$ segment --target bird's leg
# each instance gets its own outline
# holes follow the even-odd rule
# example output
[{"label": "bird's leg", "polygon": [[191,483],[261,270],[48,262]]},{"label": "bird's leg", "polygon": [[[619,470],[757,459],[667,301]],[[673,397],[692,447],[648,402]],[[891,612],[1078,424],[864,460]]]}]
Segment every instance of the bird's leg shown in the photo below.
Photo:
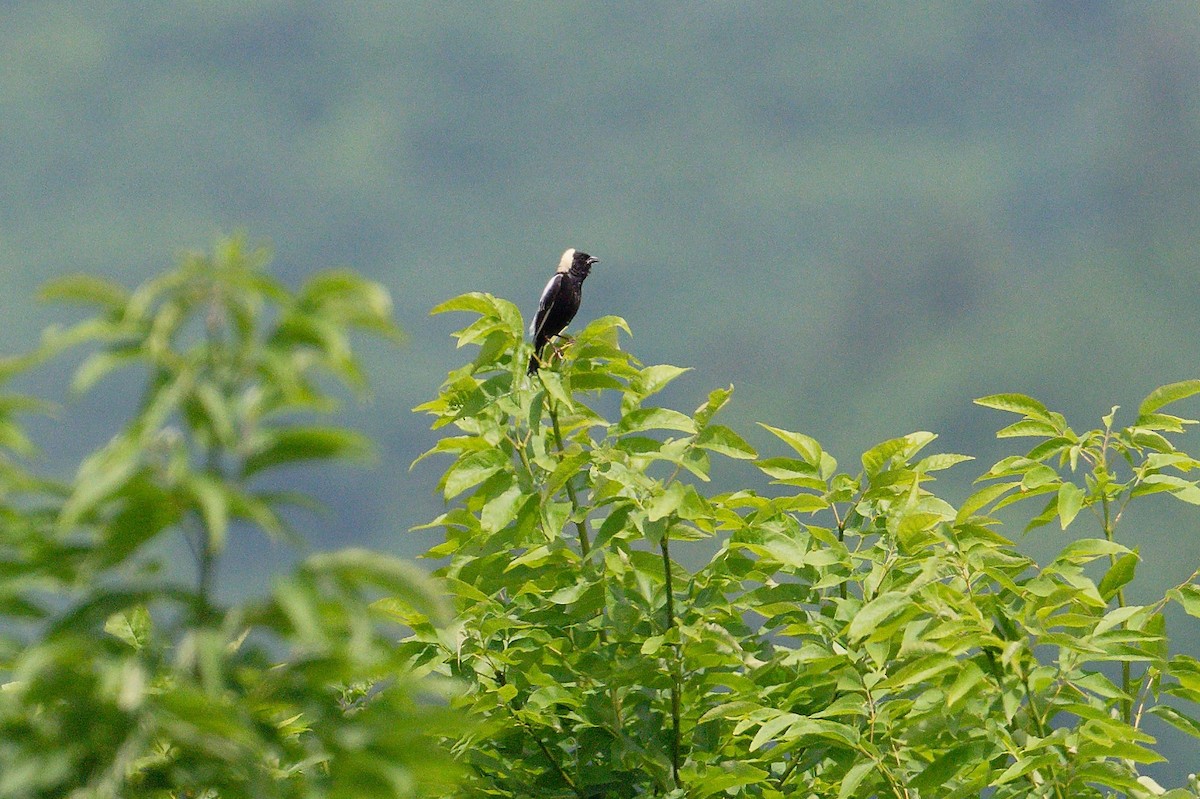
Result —
[{"label": "bird's leg", "polygon": [[574,338],[560,333],[559,335],[555,337],[557,341],[565,342],[561,348],[556,342],[552,341],[551,344],[553,351],[556,353],[560,360],[565,359],[563,348],[568,345],[574,343]]}]

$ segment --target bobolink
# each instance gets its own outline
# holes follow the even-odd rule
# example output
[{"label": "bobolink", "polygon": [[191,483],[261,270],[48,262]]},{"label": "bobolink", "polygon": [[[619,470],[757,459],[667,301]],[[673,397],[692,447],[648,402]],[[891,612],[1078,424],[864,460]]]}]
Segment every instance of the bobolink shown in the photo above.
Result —
[{"label": "bobolink", "polygon": [[555,273],[546,285],[541,295],[537,312],[529,327],[534,346],[534,353],[529,360],[528,374],[532,375],[538,371],[541,353],[546,344],[568,325],[579,309],[581,298],[581,288],[591,269],[600,260],[571,247],[564,252]]}]

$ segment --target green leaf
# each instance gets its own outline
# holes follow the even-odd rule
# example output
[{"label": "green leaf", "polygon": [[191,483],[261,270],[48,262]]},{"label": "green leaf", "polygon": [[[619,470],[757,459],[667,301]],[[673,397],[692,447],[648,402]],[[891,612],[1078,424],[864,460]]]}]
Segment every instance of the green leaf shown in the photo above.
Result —
[{"label": "green leaf", "polygon": [[800,459],[780,457],[762,459],[755,463],[756,468],[783,484],[792,485],[824,491],[827,486],[815,467]]},{"label": "green leaf", "polygon": [[136,650],[141,651],[148,643],[151,632],[151,620],[150,615],[145,605],[137,605],[118,612],[110,616],[105,623],[104,628],[105,632],[121,640]]},{"label": "green leaf", "polygon": [[486,531],[496,531],[501,530],[517,517],[520,508],[528,498],[518,483],[513,482],[508,488],[498,495],[488,500],[484,505],[480,513],[480,521],[482,528]]},{"label": "green leaf", "polygon": [[242,469],[241,476],[247,478],[267,469],[282,465],[287,465],[309,460],[365,460],[373,454],[373,442],[359,432],[333,427],[307,427],[303,428],[280,428],[264,430],[257,436]]},{"label": "green leaf", "polygon": [[994,409],[1021,414],[1037,420],[1048,422],[1052,421],[1049,410],[1040,402],[1023,394],[1015,393],[1002,393],[988,396],[974,400],[975,404]]},{"label": "green leaf", "polygon": [[665,636],[661,635],[650,635],[642,643],[640,650],[641,654],[646,655],[653,656],[661,649],[665,642]]},{"label": "green leaf", "polygon": [[628,520],[633,507],[627,503],[615,506],[601,525],[592,544],[593,549],[600,550],[619,533],[633,529],[633,524]]},{"label": "green leaf", "polygon": [[858,741],[857,730],[849,725],[822,719],[807,717],[801,717],[789,727],[784,739],[791,740],[799,738],[814,738],[829,741],[847,748],[856,747]]},{"label": "green leaf", "polygon": [[1000,786],[1019,778],[1039,768],[1047,768],[1057,764],[1059,757],[1057,753],[1052,752],[1031,756],[1024,756],[1016,758],[991,784]]},{"label": "green leaf", "polygon": [[876,763],[870,759],[858,762],[848,770],[843,778],[838,794],[838,799],[848,799],[859,796],[857,792],[864,779],[876,769]]},{"label": "green leaf", "polygon": [[868,602],[854,615],[847,630],[847,636],[853,641],[859,641],[869,636],[879,628],[912,608],[914,603],[913,597],[906,593],[898,592],[889,592],[880,595]]},{"label": "green leaf", "polygon": [[964,462],[974,460],[973,456],[949,453],[940,453],[925,457],[914,465],[914,470],[923,473],[939,471],[947,469]]},{"label": "green leaf", "polygon": [[591,456],[589,452],[583,451],[563,457],[546,481],[546,491],[552,496],[565,486],[568,481],[579,474],[589,462]]},{"label": "green leaf", "polygon": [[908,435],[882,442],[862,454],[861,459],[865,472],[869,475],[876,475],[898,456],[905,460],[909,459],[917,452],[931,442],[937,438],[935,434],[923,431],[918,431]]},{"label": "green leaf", "polygon": [[190,474],[184,484],[186,489],[198,507],[203,520],[206,534],[205,539],[210,552],[215,553],[223,550],[227,534],[230,514],[230,503],[224,484],[210,475],[202,474]]},{"label": "green leaf", "polygon": [[1060,518],[1061,529],[1065,530],[1072,522],[1082,507],[1085,497],[1085,493],[1083,489],[1070,482],[1064,482],[1059,485],[1058,494],[1057,511]]},{"label": "green leaf", "polygon": [[475,292],[470,292],[458,296],[437,305],[430,312],[430,316],[455,311],[466,311],[473,312],[483,315],[498,315],[495,297],[487,293]]},{"label": "green leaf", "polygon": [[890,690],[898,690],[931,680],[935,676],[957,668],[960,662],[949,654],[941,653],[932,653],[915,659],[896,670],[885,680],[880,684]]},{"label": "green leaf", "polygon": [[552,369],[545,368],[538,371],[537,378],[545,387],[548,394],[555,402],[568,411],[574,410],[575,404],[564,386],[560,374]]},{"label": "green leaf", "polygon": [[750,751],[756,751],[774,739],[782,731],[801,719],[796,713],[784,712],[774,716],[762,724],[750,743]]},{"label": "green leaf", "polygon": [[1200,618],[1200,586],[1188,584],[1168,591],[1168,597],[1175,600],[1185,611],[1189,615],[1195,617]]},{"label": "green leaf", "polygon": [[107,309],[117,309],[124,305],[128,297],[128,292],[123,286],[103,278],[87,274],[75,274],[52,279],[44,284],[39,293],[39,299],[46,301],[64,301],[98,305]]},{"label": "green leaf", "polygon": [[102,542],[95,552],[98,565],[108,567],[124,562],[133,553],[149,541],[179,521],[179,503],[152,479],[148,469],[136,474],[101,506],[104,511],[117,510],[103,526]]},{"label": "green leaf", "polygon": [[694,416],[696,424],[701,427],[708,425],[712,418],[727,404],[733,393],[733,385],[723,389],[714,389],[703,404],[696,409]]},{"label": "green leaf", "polygon": [[1052,485],[1057,483],[1060,479],[1057,472],[1052,468],[1045,465],[1039,464],[1028,470],[1025,474],[1021,482],[1021,487],[1023,491],[1032,491],[1043,487]]},{"label": "green leaf", "polygon": [[212,382],[204,381],[197,385],[194,390],[194,397],[198,406],[202,409],[206,420],[220,442],[232,445],[236,440],[237,436],[236,430],[235,411],[220,393],[218,389]]},{"label": "green leaf", "polygon": [[[719,768],[707,768],[703,776],[695,782],[695,795],[700,799],[718,794],[728,794],[729,789],[758,784],[766,781],[770,776],[768,772],[744,762],[735,760],[722,762]],[[738,795],[746,793],[739,790]],[[687,784],[692,785],[690,778]]]},{"label": "green leaf", "polygon": [[624,415],[621,419],[611,430],[611,435],[622,435],[650,430],[673,430],[688,433],[696,433],[696,428],[692,419],[683,413],[673,410],[664,408],[637,408]]},{"label": "green leaf", "polygon": [[115,439],[102,449],[91,455],[83,461],[74,482],[74,490],[63,506],[60,516],[60,525],[65,528],[75,524],[101,501],[129,481],[140,466],[140,452],[136,442],[124,436]]},{"label": "green leaf", "polygon": [[1149,712],[1178,729],[1190,735],[1194,738],[1200,738],[1200,721],[1173,707],[1163,704],[1157,704],[1149,708]]},{"label": "green leaf", "polygon": [[1152,474],[1145,477],[1134,491],[1134,495],[1137,496],[1158,491],[1168,491],[1176,498],[1189,504],[1200,505],[1200,486],[1195,482],[1174,475],[1162,474]]},{"label": "green leaf", "polygon": [[1035,437],[1056,437],[1059,432],[1055,426],[1048,422],[1040,420],[1026,419],[1010,425],[1002,429],[995,434],[996,438]]},{"label": "green leaf", "polygon": [[73,394],[80,395],[85,393],[100,380],[109,373],[121,367],[139,360],[144,357],[144,353],[136,349],[130,348],[120,348],[101,351],[93,353],[84,360],[74,373],[70,389]]},{"label": "green leaf", "polygon": [[[1145,621],[1136,617],[1145,616],[1145,607],[1136,605],[1118,606],[1105,614],[1103,618],[1092,627],[1093,640],[1097,640],[1102,634],[1122,625],[1127,625],[1130,630],[1138,631]],[[1130,620],[1134,620],[1131,625]]]},{"label": "green leaf", "polygon": [[827,509],[830,505],[829,501],[823,497],[812,494],[802,494],[785,497],[772,500],[772,504],[782,510],[798,513],[813,513]]},{"label": "green leaf", "polygon": [[785,442],[802,457],[807,464],[814,467],[819,467],[821,463],[821,455],[823,451],[819,443],[814,439],[806,435],[782,429],[759,423],[759,426],[767,430]]},{"label": "green leaf", "polygon": [[1099,592],[1104,600],[1108,601],[1117,595],[1118,591],[1133,579],[1139,558],[1136,552],[1131,552],[1118,558],[1105,574],[1098,587]]},{"label": "green leaf", "polygon": [[653,522],[666,517],[676,512],[685,498],[685,492],[683,484],[676,482],[669,486],[662,492],[653,497],[646,509],[648,520]]},{"label": "green leaf", "polygon": [[626,320],[618,315],[607,315],[592,320],[579,334],[579,339],[597,339],[607,341],[613,344],[617,343],[617,330],[624,330],[626,334],[633,335]]},{"label": "green leaf", "polygon": [[975,768],[979,753],[983,748],[982,743],[970,742],[953,747],[945,751],[936,758],[912,780],[911,787],[926,795],[927,791],[937,792],[962,770]]},{"label": "green leaf", "polygon": [[639,371],[635,384],[635,389],[638,396],[644,399],[660,391],[673,380],[691,370],[686,368],[663,364],[649,366]]},{"label": "green leaf", "polygon": [[552,593],[546,597],[546,601],[558,605],[566,605],[574,603],[580,600],[583,596],[589,592],[600,591],[600,586],[590,582],[581,581],[563,587]]},{"label": "green leaf", "polygon": [[956,521],[961,524],[977,512],[1019,486],[1019,483],[998,483],[987,486],[973,493],[963,504],[960,508]]},{"label": "green leaf", "polygon": [[1162,386],[1151,392],[1142,402],[1139,406],[1139,419],[1167,405],[1200,393],[1200,380],[1193,379],[1174,383]]},{"label": "green leaf", "polygon": [[400,330],[392,322],[393,303],[389,292],[382,284],[366,279],[350,269],[331,269],[320,272],[306,280],[297,294],[296,305],[304,314],[318,314],[336,322],[341,326],[348,325],[367,330],[394,340],[401,338]]},{"label": "green leaf", "polygon": [[1077,564],[1087,563],[1100,557],[1131,554],[1129,549],[1115,542],[1107,541],[1103,539],[1086,538],[1075,541],[1067,545],[1056,558],[1056,562],[1065,562]]},{"label": "green leaf", "polygon": [[696,446],[736,459],[752,459],[757,457],[756,451],[743,439],[731,429],[721,425],[710,425],[703,430],[696,440]]},{"label": "green leaf", "polygon": [[374,587],[386,591],[393,597],[406,602],[432,619],[444,621],[449,617],[442,588],[423,571],[412,564],[384,553],[363,548],[353,547],[310,556],[303,564],[303,569],[316,574],[331,574],[344,581],[364,587]]}]

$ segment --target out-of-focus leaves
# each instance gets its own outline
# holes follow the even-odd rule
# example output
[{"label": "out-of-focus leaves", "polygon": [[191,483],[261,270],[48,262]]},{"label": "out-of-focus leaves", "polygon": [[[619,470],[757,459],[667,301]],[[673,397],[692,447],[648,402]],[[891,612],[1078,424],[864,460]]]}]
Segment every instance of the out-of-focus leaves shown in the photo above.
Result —
[{"label": "out-of-focus leaves", "polygon": [[120,639],[136,650],[142,650],[149,642],[152,630],[151,617],[145,606],[136,606],[109,616],[104,626],[104,631]]},{"label": "out-of-focus leaves", "polygon": [[120,285],[99,276],[87,274],[75,274],[55,278],[45,283],[39,293],[39,299],[46,301],[64,301],[95,305],[108,310],[116,310],[123,307],[128,298],[128,291]]},{"label": "out-of-focus leaves", "polygon": [[[317,460],[360,458],[371,450],[367,438],[341,428],[297,421],[297,413],[325,412],[337,406],[325,376],[357,389],[365,378],[352,350],[352,328],[396,338],[387,291],[345,270],[319,274],[294,295],[264,272],[269,254],[236,238],[219,243],[211,256],[191,253],[178,267],[128,291],[101,279],[76,277],[47,286],[45,297],[98,306],[101,315],[45,336],[39,357],[86,342],[97,346],[77,373],[75,387],[85,389],[120,365],[140,365],[146,378],[136,416],[104,447],[83,461],[69,487],[33,478],[0,458],[0,631],[0,796],[38,799],[63,796],[402,797],[452,790],[456,768],[437,736],[462,732],[461,716],[446,706],[452,692],[416,679],[407,653],[395,644],[400,607],[426,631],[449,618],[439,589],[419,570],[387,556],[356,550],[315,555],[278,581],[272,597],[223,608],[212,586],[226,537],[251,525],[275,535],[286,531],[279,512],[297,503],[297,495],[249,491],[249,478],[273,467]],[[27,452],[30,444],[9,417],[27,407],[17,398],[0,398],[0,446]],[[182,535],[196,567],[163,569],[157,560],[167,548],[150,542],[168,533]],[[10,493],[21,493],[20,505],[5,505]]]},{"label": "out-of-focus leaves", "polygon": [[311,460],[363,460],[373,455],[373,443],[362,434],[347,429],[326,427],[314,427],[298,428],[294,427],[261,431],[249,449],[242,468],[242,477],[248,478],[264,470],[278,466]]}]

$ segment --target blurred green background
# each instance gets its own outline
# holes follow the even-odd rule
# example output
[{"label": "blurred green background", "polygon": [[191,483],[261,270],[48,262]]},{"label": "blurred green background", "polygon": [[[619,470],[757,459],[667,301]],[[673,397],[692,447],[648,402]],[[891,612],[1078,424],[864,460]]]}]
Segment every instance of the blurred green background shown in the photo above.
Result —
[{"label": "blurred green background", "polygon": [[[0,8],[0,261],[5,351],[29,350],[43,326],[73,317],[32,301],[38,286],[52,275],[88,270],[132,285],[237,227],[274,244],[277,269],[291,285],[322,266],[348,265],[389,286],[408,344],[369,351],[375,399],[350,415],[383,445],[378,467],[295,478],[327,499],[331,513],[302,523],[317,547],[355,541],[413,556],[438,535],[405,531],[439,513],[436,463],[407,466],[435,437],[411,411],[461,359],[446,334],[464,320],[426,315],[431,306],[463,291],[489,290],[532,309],[563,248],[581,247],[603,259],[587,285],[580,320],[611,313],[628,318],[638,358],[695,367],[664,399],[689,411],[715,386],[737,385],[730,423],[761,445],[753,420],[810,433],[849,466],[865,446],[918,428],[939,432],[942,448],[988,458],[1002,453],[991,434],[1010,420],[970,404],[972,398],[1000,391],[1030,392],[1086,428],[1117,403],[1129,409],[1159,384],[1197,376],[1200,294],[1194,253],[1200,231],[1200,4],[1108,2],[1032,3],[556,3],[14,2]],[[130,380],[110,379],[89,398],[68,398],[68,358],[23,386],[66,403],[56,419],[33,422],[46,470],[62,472],[109,437],[131,408]],[[1124,540],[1141,545],[1151,583],[1183,580],[1200,558],[1195,517],[1166,499],[1132,522]],[[255,539],[238,543],[220,581],[227,592],[261,584],[286,549]],[[958,467],[960,494],[987,463]],[[1056,528],[1030,546],[1060,547]]]},{"label": "blurred green background", "polygon": [[[532,307],[562,248],[577,245],[604,259],[588,283],[580,320],[614,312],[629,319],[640,359],[696,367],[666,399],[689,410],[715,385],[737,385],[732,422],[752,437],[754,419],[809,432],[848,464],[871,443],[920,428],[941,433],[943,447],[985,456],[997,451],[990,434],[1008,421],[969,402],[997,391],[1027,391],[1089,426],[1114,403],[1130,408],[1155,385],[1195,375],[1200,299],[1195,256],[1200,206],[1200,6],[1194,3],[526,4],[203,2],[129,3],[19,2],[0,11],[0,263],[7,289],[0,298],[6,351],[30,348],[41,328],[71,313],[32,302],[38,285],[54,274],[89,270],[131,285],[236,227],[274,244],[277,270],[292,284],[321,266],[350,265],[389,287],[410,340],[404,348],[372,351],[376,398],[355,420],[384,443],[380,468],[321,476],[334,513],[309,527],[320,543],[350,539],[413,554],[428,540],[403,531],[439,512],[435,465],[406,466],[435,438],[410,410],[461,360],[446,335],[461,319],[427,317],[429,307],[462,291],[487,290]],[[48,463],[64,468],[104,441],[129,408],[129,380],[111,380],[92,398],[69,400],[61,368],[37,377],[34,389],[68,403],[56,421],[37,424]],[[1190,531],[1174,542],[1189,551],[1181,578],[1200,552]]]}]

